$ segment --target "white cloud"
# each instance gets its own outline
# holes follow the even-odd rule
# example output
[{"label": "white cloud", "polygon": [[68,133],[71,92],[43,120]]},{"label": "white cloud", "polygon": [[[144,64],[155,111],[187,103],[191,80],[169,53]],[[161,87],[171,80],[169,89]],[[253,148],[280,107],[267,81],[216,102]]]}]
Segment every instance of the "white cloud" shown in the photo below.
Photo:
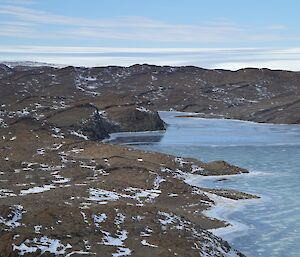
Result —
[{"label": "white cloud", "polygon": [[4,4],[17,5],[29,5],[34,4],[37,2],[33,0],[0,0],[0,4]]},{"label": "white cloud", "polygon": [[170,54],[187,53],[192,53],[229,52],[231,53],[236,51],[239,52],[244,51],[248,52],[261,50],[267,50],[260,48],[144,48],[127,48],[123,47],[119,48],[113,47],[85,47],[63,46],[44,46],[22,45],[11,45],[13,46],[5,45],[0,45],[0,52],[13,53],[74,53],[72,54],[81,53],[150,53],[165,54],[172,53]]},{"label": "white cloud", "polygon": [[0,25],[0,36],[4,37],[5,36],[9,36],[23,38],[31,38],[31,33],[34,33],[34,31],[32,28],[18,24],[8,24],[1,26],[1,22]]},{"label": "white cloud", "polygon": [[[30,35],[30,37],[38,39],[41,35],[46,38],[56,37],[58,40],[67,38],[71,39],[78,38],[82,40],[95,40],[104,39],[121,40],[167,42],[218,43],[233,42],[253,42],[271,40],[281,40],[283,39],[280,33],[279,26],[283,29],[282,25],[271,25],[272,29],[267,27],[257,28],[251,28],[224,21],[209,21],[198,24],[185,24],[173,23],[136,16],[130,17],[114,17],[110,19],[103,19],[99,18],[95,19],[75,17],[60,15],[55,14],[30,8],[12,5],[4,5],[0,7],[0,14],[10,17],[19,21],[36,24],[35,30]],[[45,25],[57,25],[56,31],[49,31]],[[16,31],[15,36],[20,37],[23,35]]]},{"label": "white cloud", "polygon": [[160,65],[171,65],[175,66],[186,65],[193,65],[206,68],[231,69],[232,70],[249,67],[292,70],[296,71],[300,71],[300,48],[273,49],[263,48],[114,48],[94,47],[38,46],[10,46],[0,45],[0,61],[34,61],[45,62],[64,65],[85,66],[99,66],[114,65],[127,66],[138,63],[144,63]]},{"label": "white cloud", "polygon": [[237,70],[243,68],[267,68],[275,70],[283,70],[300,71],[300,59],[298,60],[292,60],[286,59],[288,60],[269,60],[261,61],[231,62],[225,62],[214,65],[210,68],[217,69],[222,69]]},{"label": "white cloud", "polygon": [[264,27],[269,30],[283,30],[287,28],[285,25],[279,24],[275,24],[271,25]]},{"label": "white cloud", "polygon": [[[0,14],[2,19],[0,23],[0,37],[16,38],[16,42],[21,39],[35,38],[35,42],[51,39],[58,45],[62,43],[75,42],[80,39],[82,45],[88,45],[92,39],[98,44],[103,40],[111,40],[108,42],[116,42],[120,45],[127,41],[131,41],[138,45],[142,45],[142,42],[154,42],[158,45],[163,42],[167,42],[171,45],[189,45],[209,45],[213,43],[230,45],[235,46],[244,43],[248,45],[259,45],[254,43],[263,42],[265,46],[269,42],[281,42],[289,40],[299,41],[300,37],[296,33],[290,36],[286,33],[288,28],[281,24],[272,24],[259,27],[251,27],[222,20],[216,21],[209,21],[198,24],[186,24],[174,23],[142,17],[115,17],[110,19],[75,17],[60,15],[23,6],[35,2],[28,0],[0,0],[0,3],[8,3],[0,6]],[[300,48],[164,48],[129,48],[52,46],[0,45],[0,60],[22,61],[26,60],[56,63],[70,65],[87,66],[110,65],[129,65],[137,63],[146,63],[162,65],[194,65],[209,68],[216,68],[235,69],[247,67],[261,67],[300,70]],[[6,21],[2,17],[7,17]]]}]

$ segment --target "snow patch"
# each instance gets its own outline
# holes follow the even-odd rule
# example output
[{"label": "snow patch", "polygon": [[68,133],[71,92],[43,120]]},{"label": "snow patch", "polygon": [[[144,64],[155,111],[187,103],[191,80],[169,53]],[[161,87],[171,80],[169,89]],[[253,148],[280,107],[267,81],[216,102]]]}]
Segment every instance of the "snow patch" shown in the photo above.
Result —
[{"label": "snow patch", "polygon": [[154,180],[153,185],[154,185],[154,189],[157,189],[155,190],[159,189],[161,183],[167,180],[165,180],[165,179],[158,175]]},{"label": "snow patch", "polygon": [[85,140],[89,140],[89,138],[81,132],[80,131],[76,131],[72,130],[71,132],[70,130],[70,134],[81,138]]},{"label": "snow patch", "polygon": [[61,240],[53,239],[49,239],[48,237],[44,236],[40,238],[35,238],[32,240],[27,239],[22,243],[18,246],[18,245],[13,244],[13,249],[14,251],[18,251],[18,254],[22,256],[22,255],[34,253],[38,251],[41,251],[41,255],[47,252],[57,255],[59,255],[66,254],[66,250],[72,248],[71,244],[64,245],[59,241]]},{"label": "snow patch", "polygon": [[103,213],[99,215],[93,215],[93,220],[96,227],[100,227],[100,223],[104,222],[107,218],[107,215],[104,213]]},{"label": "snow patch", "polygon": [[88,190],[90,195],[88,199],[92,201],[96,201],[100,204],[107,204],[108,201],[115,201],[119,199],[120,198],[119,194],[118,194],[114,192],[102,189],[96,189],[92,188]]},{"label": "snow patch", "polygon": [[42,193],[43,192],[48,191],[52,189],[57,188],[53,185],[45,185],[41,187],[39,186],[35,187],[24,190],[21,190],[19,195],[22,196],[30,194]]},{"label": "snow patch", "polygon": [[117,213],[116,217],[115,218],[115,222],[114,220],[115,225],[116,225],[119,226],[117,225],[123,224],[126,218],[126,216],[121,213]]},{"label": "snow patch", "polygon": [[20,205],[14,205],[11,209],[11,213],[9,214],[7,218],[0,216],[0,224],[4,224],[6,226],[10,228],[8,229],[13,229],[20,226],[19,220],[23,219],[22,218],[22,214],[26,211],[24,211],[22,206]]},{"label": "snow patch", "polygon": [[144,107],[140,106],[142,107],[136,107],[136,110],[143,112],[151,113],[152,111],[149,110]]},{"label": "snow patch", "polygon": [[159,246],[152,244],[148,243],[144,238],[141,242],[142,245],[147,246],[154,248],[157,248]]}]

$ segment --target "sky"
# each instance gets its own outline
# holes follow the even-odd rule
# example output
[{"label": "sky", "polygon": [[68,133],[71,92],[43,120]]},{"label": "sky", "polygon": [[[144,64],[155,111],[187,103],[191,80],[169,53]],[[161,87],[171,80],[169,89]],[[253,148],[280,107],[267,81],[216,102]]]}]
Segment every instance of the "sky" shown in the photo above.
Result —
[{"label": "sky", "polygon": [[114,0],[0,0],[0,61],[34,61],[65,65],[88,66],[97,66],[116,65],[127,66],[137,63],[178,66],[185,65],[192,65],[207,68],[218,68],[235,70],[241,68],[252,67],[300,71],[300,0],[294,0]]}]

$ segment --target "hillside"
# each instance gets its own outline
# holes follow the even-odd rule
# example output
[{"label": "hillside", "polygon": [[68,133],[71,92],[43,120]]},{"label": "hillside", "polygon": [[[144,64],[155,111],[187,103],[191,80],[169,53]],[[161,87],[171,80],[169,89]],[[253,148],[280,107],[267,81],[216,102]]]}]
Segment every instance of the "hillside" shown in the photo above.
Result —
[{"label": "hillside", "polygon": [[219,161],[209,163],[156,153],[143,152],[100,142],[112,132],[162,130],[167,126],[160,118],[157,111],[170,109],[189,112],[198,112],[200,117],[219,117],[278,123],[299,123],[300,94],[300,75],[296,72],[249,69],[236,71],[206,70],[194,67],[164,67],[144,65],[136,65],[129,67],[67,68],[16,66],[12,68],[2,64],[0,70],[0,256],[70,256],[75,255],[100,256],[195,256],[199,254],[212,257],[243,256],[232,248],[226,242],[210,233],[207,229],[228,225],[223,222],[206,217],[202,212],[215,204],[209,196],[213,194],[236,200],[255,197],[232,190],[213,190],[205,188],[197,188],[185,183],[185,178],[191,174],[204,176],[243,173],[247,170]]},{"label": "hillside", "polygon": [[53,101],[61,103],[58,108],[64,109],[63,105],[70,106],[79,102],[83,103],[87,102],[95,104],[99,109],[110,112],[112,116],[116,115],[118,107],[122,106],[122,108],[143,107],[139,110],[174,110],[199,113],[204,117],[220,117],[272,123],[299,123],[300,93],[300,72],[276,71],[265,69],[244,69],[236,71],[218,70],[209,70],[193,67],[166,67],[146,65],[136,65],[128,67],[108,67],[88,68],[68,67],[64,68],[44,67],[31,67],[17,66],[12,69],[2,64],[0,68],[2,104],[11,103],[17,100],[23,102],[11,107],[17,112],[27,107],[29,112],[35,110],[36,116],[40,112],[33,106],[27,106],[37,104],[34,99],[39,98],[41,106]]}]

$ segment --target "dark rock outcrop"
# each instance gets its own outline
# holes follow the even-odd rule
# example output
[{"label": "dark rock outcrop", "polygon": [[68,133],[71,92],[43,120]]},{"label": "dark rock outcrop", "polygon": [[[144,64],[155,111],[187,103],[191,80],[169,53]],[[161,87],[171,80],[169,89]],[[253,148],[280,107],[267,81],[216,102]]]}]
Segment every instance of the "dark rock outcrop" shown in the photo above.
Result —
[{"label": "dark rock outcrop", "polygon": [[[213,175],[217,176],[220,175],[228,175],[244,173],[248,173],[248,170],[234,165],[232,165],[224,161],[211,161],[213,162],[209,162],[203,165],[205,169],[205,170],[209,170],[208,175],[212,176]],[[206,174],[201,174],[204,175]]]},{"label": "dark rock outcrop", "polygon": [[148,131],[163,130],[165,129],[165,125],[164,123],[159,116],[157,112],[149,111],[139,110],[135,108],[119,108],[109,112],[109,117],[113,120],[118,124],[120,124],[120,131],[138,132],[139,131]]}]

